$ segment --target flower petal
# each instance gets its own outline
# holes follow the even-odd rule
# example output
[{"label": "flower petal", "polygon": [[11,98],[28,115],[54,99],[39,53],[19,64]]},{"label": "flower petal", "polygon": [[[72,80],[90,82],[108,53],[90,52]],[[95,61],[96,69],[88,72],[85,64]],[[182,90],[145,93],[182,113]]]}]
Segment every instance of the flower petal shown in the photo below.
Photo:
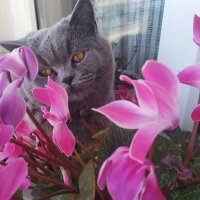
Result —
[{"label": "flower petal", "polygon": [[[129,157],[129,148],[127,147],[120,147],[105,161],[107,162],[104,166],[104,167],[103,171],[99,173],[99,176],[104,176],[98,179],[99,180],[98,184],[104,186],[106,180],[106,182],[107,188],[112,198],[112,199],[119,200],[127,200],[138,199],[139,195],[143,189],[143,188],[145,181],[145,174],[146,170],[148,167],[147,165],[143,165],[135,161]],[[122,183],[126,183],[127,184],[122,184]]]},{"label": "flower petal", "polygon": [[18,136],[23,136],[21,137],[26,136],[28,136],[29,138],[30,135],[34,130],[31,126],[29,122],[23,119],[20,123],[16,128],[15,130]]},{"label": "flower petal", "polygon": [[27,71],[26,67],[24,63],[19,54],[19,50],[17,48],[10,53],[7,54],[0,58],[0,72],[10,72],[14,80],[20,78],[24,77],[26,75]]},{"label": "flower petal", "polygon": [[62,177],[63,175],[63,180],[66,186],[69,186],[67,187],[71,186],[71,183],[68,173],[67,169],[66,171],[63,167],[59,168],[61,169]]},{"label": "flower petal", "polygon": [[4,146],[7,142],[9,142],[14,132],[14,128],[12,126],[8,125],[0,125],[0,146]]},{"label": "flower petal", "polygon": [[4,159],[9,157],[14,151],[15,149],[15,145],[11,143],[7,143],[4,148],[2,153],[1,151],[0,154],[0,161],[4,160]]},{"label": "flower petal", "polygon": [[197,106],[192,112],[191,117],[193,121],[200,121],[200,104],[198,105]]},{"label": "flower petal", "polygon": [[149,115],[145,110],[143,110],[139,107],[131,102],[124,100],[119,100],[110,103],[97,109],[91,109],[102,114],[105,116],[117,125],[123,128],[131,129],[135,129],[143,127],[144,125],[150,121],[154,120],[154,116]]},{"label": "flower petal", "polygon": [[0,73],[0,99],[2,95],[4,90],[9,84],[8,77],[7,79],[7,74],[5,72],[1,72],[3,73]]},{"label": "flower petal", "polygon": [[[158,118],[163,121],[162,122],[166,124],[166,129],[172,130],[173,129],[177,127],[179,123],[179,115],[178,98],[175,99],[174,96],[170,95],[166,90],[160,87],[160,86],[149,81],[146,81],[146,82],[152,90],[153,91],[157,102],[158,110]],[[166,94],[168,94],[167,98],[166,99]]]},{"label": "flower petal", "polygon": [[193,39],[195,43],[199,46],[200,46],[200,17],[196,15],[194,16],[193,25]]},{"label": "flower petal", "polygon": [[75,144],[75,138],[73,134],[69,128],[67,126],[65,122],[60,122],[55,125],[53,131],[53,140],[57,145],[61,151],[65,153],[67,156],[71,156],[74,150]]},{"label": "flower petal", "polygon": [[23,118],[25,114],[26,106],[24,99],[20,94],[18,90],[18,87],[19,81],[17,80],[13,82],[4,90],[2,97],[0,101],[0,115],[4,123],[7,124],[11,125],[15,127],[18,125]]},{"label": "flower petal", "polygon": [[28,73],[27,75],[30,80],[32,81],[36,78],[38,71],[38,64],[37,59],[35,55],[31,49],[25,46],[23,46],[19,48],[19,53],[20,53],[23,60],[27,69]]},{"label": "flower petal", "polygon": [[26,74],[30,80],[34,80],[37,74],[38,70],[38,63],[36,57],[31,49],[27,47],[23,46],[22,47],[14,49],[12,52],[7,54],[0,58],[0,72],[2,72],[6,71],[11,73],[14,80],[19,78],[23,78]]},{"label": "flower petal", "polygon": [[157,114],[158,111],[157,104],[155,97],[151,89],[144,81],[140,80],[134,81],[136,80],[132,80],[128,77],[123,75],[119,78],[123,81],[125,81],[131,83],[135,89],[135,91],[138,103],[141,108],[146,112],[153,116]]},{"label": "flower petal", "polygon": [[134,136],[130,146],[130,154],[133,159],[138,161],[139,162],[144,163],[146,159],[146,156],[153,142],[158,134],[166,128],[166,124],[163,122],[159,120],[148,124],[144,127],[138,130]]},{"label": "flower petal", "polygon": [[58,117],[58,119],[63,120],[68,120],[69,116],[68,100],[68,96],[66,90],[59,85],[55,82],[49,78],[48,79],[48,85],[47,87],[49,92],[50,102],[51,100],[51,105],[50,112],[54,115]]},{"label": "flower petal", "polygon": [[162,64],[156,61],[150,60],[145,63],[142,69],[142,74],[145,80],[147,80],[156,84],[163,88],[176,99],[179,95],[178,83],[178,79],[177,77],[169,68]]},{"label": "flower petal", "polygon": [[152,200],[150,199],[157,200],[165,200],[165,198],[161,191],[160,191],[157,181],[156,176],[154,172],[153,167],[150,167],[150,172],[147,178],[146,183],[145,192],[144,190],[143,198],[141,199],[146,200]]},{"label": "flower petal", "polygon": [[32,92],[33,95],[36,100],[44,104],[49,106],[51,105],[51,101],[49,96],[49,92],[47,88],[43,88],[37,87],[39,88],[34,88]]},{"label": "flower petal", "polygon": [[5,200],[9,200],[20,187],[26,178],[28,171],[26,162],[22,159],[20,158],[9,164],[6,166],[2,166],[4,167],[0,168],[0,178],[1,176],[0,186],[1,190],[0,191],[0,199]]},{"label": "flower petal", "polygon": [[182,83],[196,87],[199,89],[200,89],[200,64],[196,64],[196,65],[189,66],[182,70],[178,75],[179,81]]}]

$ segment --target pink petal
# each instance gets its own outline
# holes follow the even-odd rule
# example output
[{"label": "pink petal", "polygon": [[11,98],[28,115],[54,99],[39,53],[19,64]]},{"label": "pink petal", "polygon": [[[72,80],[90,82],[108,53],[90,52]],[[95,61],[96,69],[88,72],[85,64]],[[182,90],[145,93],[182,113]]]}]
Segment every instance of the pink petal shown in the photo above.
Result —
[{"label": "pink petal", "polygon": [[152,200],[150,199],[157,200],[165,200],[165,198],[161,191],[160,191],[157,181],[156,176],[152,167],[150,168],[150,172],[147,178],[146,182],[146,186],[143,196],[143,198],[141,199],[146,200]]},{"label": "pink petal", "polygon": [[71,156],[74,150],[75,144],[75,138],[73,134],[69,128],[67,126],[65,122],[60,122],[54,126],[53,133],[53,140],[58,147],[59,147],[60,151],[64,152],[67,156]]},{"label": "pink petal", "polygon": [[8,77],[7,79],[7,74],[5,72],[1,72],[3,73],[0,73],[0,99],[2,95],[4,90],[9,84]]},{"label": "pink petal", "polygon": [[[166,127],[166,129],[172,130],[178,126],[179,122],[179,115],[178,98],[174,98],[174,96],[168,92],[163,88],[162,88],[158,85],[148,81],[144,81],[147,83],[154,93],[157,102],[158,110],[158,117],[156,117],[161,119],[159,120],[165,121],[162,123],[165,123]],[[167,97],[166,99],[166,94],[168,94]]]},{"label": "pink petal", "polygon": [[4,160],[4,159],[9,157],[14,151],[15,149],[15,145],[11,143],[7,143],[4,148],[3,152],[0,152],[0,161]]},{"label": "pink petal", "polygon": [[24,99],[20,94],[18,90],[18,87],[19,81],[17,80],[13,82],[4,90],[2,97],[0,101],[0,115],[4,123],[7,124],[11,125],[15,127],[18,125],[23,118],[25,114],[26,106]]},{"label": "pink petal", "polygon": [[182,70],[178,75],[179,81],[182,83],[196,87],[199,89],[200,89],[200,64],[196,64],[196,65],[189,66]]},{"label": "pink petal", "polygon": [[48,89],[51,102],[51,107],[50,112],[54,115],[58,117],[58,119],[63,120],[68,120],[69,116],[68,100],[68,96],[66,90],[59,85],[55,82],[49,78],[48,79]]},{"label": "pink petal", "polygon": [[71,187],[71,183],[67,170],[66,170],[62,167],[61,166],[61,171],[65,185],[69,187],[70,185]]},{"label": "pink petal", "polygon": [[176,75],[166,66],[156,61],[150,60],[145,63],[142,69],[142,74],[145,80],[147,80],[156,84],[163,88],[176,99],[177,98],[179,94],[178,83],[178,79]]},{"label": "pink petal", "polygon": [[192,112],[191,117],[193,121],[200,121],[200,104],[198,105],[197,106]]},{"label": "pink petal", "polygon": [[99,174],[98,180],[98,184],[102,190],[107,184],[107,188],[112,198],[112,199],[119,200],[126,200],[139,199],[140,194],[143,190],[144,185],[145,181],[145,177],[146,171],[149,167],[148,165],[141,165],[140,163],[136,162],[129,157],[129,148],[127,147],[119,147],[105,162],[102,167]]},{"label": "pink petal", "polygon": [[123,81],[125,81],[132,84],[135,89],[135,91],[137,99],[139,106],[146,112],[150,114],[148,115],[156,115],[158,111],[157,104],[155,97],[151,89],[144,81],[140,80],[134,81],[136,80],[132,80],[128,77],[123,75],[119,78]]},{"label": "pink petal", "polygon": [[34,88],[32,92],[33,95],[36,100],[46,105],[50,106],[51,104],[50,98],[49,95],[48,89],[44,88],[41,88],[37,87],[39,88]]},{"label": "pink petal", "polygon": [[30,80],[32,81],[36,78],[38,71],[38,64],[37,59],[35,55],[31,49],[27,47],[23,46],[19,48],[19,52],[24,62],[27,69],[28,73],[27,75]]},{"label": "pink petal", "polygon": [[30,136],[30,134],[34,131],[32,127],[31,126],[28,121],[24,120],[22,120],[18,126],[17,126],[15,130],[18,136]]},{"label": "pink petal", "polygon": [[13,50],[12,52],[7,54],[0,58],[0,72],[8,71],[9,72],[12,74],[12,77],[15,81],[15,79],[22,78],[27,74],[27,75],[30,80],[34,80],[37,74],[38,70],[38,65],[37,60],[33,52],[30,48],[24,46]]},{"label": "pink petal", "polygon": [[26,177],[20,186],[20,189],[28,189],[31,183],[30,179],[27,178]]},{"label": "pink petal", "polygon": [[130,146],[130,154],[133,159],[138,161],[139,162],[144,163],[146,159],[147,154],[151,147],[153,142],[158,134],[166,128],[166,124],[162,121],[159,120],[148,124],[144,127],[138,130],[134,136]]},{"label": "pink petal", "polygon": [[11,139],[14,132],[14,128],[12,126],[8,125],[0,125],[0,146],[3,146],[11,140],[9,139]]},{"label": "pink petal", "polygon": [[124,100],[119,100],[110,103],[104,106],[97,109],[93,109],[93,110],[102,114],[105,116],[117,125],[123,128],[131,129],[135,129],[143,127],[144,125],[150,121],[154,120],[154,118],[155,116],[151,114],[153,113],[147,113],[147,112],[136,105],[128,101]]},{"label": "pink petal", "polygon": [[26,67],[22,59],[21,58],[17,49],[16,49],[10,53],[7,54],[0,58],[0,72],[10,72],[12,76],[13,79],[15,80],[15,79],[24,77],[26,75],[27,71]]},{"label": "pink petal", "polygon": [[109,172],[112,162],[112,158],[109,158],[105,161],[104,161],[103,165],[102,165],[98,175],[98,179],[97,182],[98,186],[102,191],[106,186],[106,184],[107,176]]},{"label": "pink petal", "polygon": [[11,155],[9,155],[8,160],[7,158],[6,163],[9,163],[14,161],[21,155],[23,151],[21,147],[17,145],[15,145],[15,148]]},{"label": "pink petal", "polygon": [[42,106],[41,109],[41,110],[44,114],[43,113],[43,118],[48,120],[49,122],[52,126],[56,125],[59,121],[57,117],[53,115],[48,111],[46,107]]},{"label": "pink petal", "polygon": [[22,159],[20,158],[9,164],[6,166],[2,166],[4,167],[0,168],[0,175],[1,179],[0,184],[0,199],[5,200],[10,200],[11,198],[20,187],[26,178],[28,172],[27,169],[27,165],[25,161]]},{"label": "pink petal", "polygon": [[196,15],[194,16],[193,27],[193,39],[195,43],[199,46],[200,46],[200,17]]}]

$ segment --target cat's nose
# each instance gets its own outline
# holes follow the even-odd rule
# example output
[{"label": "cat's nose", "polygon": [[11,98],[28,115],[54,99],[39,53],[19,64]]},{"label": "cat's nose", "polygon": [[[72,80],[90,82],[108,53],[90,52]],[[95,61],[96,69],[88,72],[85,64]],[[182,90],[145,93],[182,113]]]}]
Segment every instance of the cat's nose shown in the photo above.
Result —
[{"label": "cat's nose", "polygon": [[68,76],[66,77],[61,81],[69,85],[71,85],[72,81],[74,77],[75,76]]}]

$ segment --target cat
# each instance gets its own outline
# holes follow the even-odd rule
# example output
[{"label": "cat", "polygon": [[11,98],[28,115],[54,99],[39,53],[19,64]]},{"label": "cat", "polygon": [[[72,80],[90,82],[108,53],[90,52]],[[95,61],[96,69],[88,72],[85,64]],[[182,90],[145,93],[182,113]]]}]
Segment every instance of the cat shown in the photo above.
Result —
[{"label": "cat", "polygon": [[93,7],[90,0],[79,0],[72,12],[68,17],[64,18],[53,26],[30,33],[23,38],[16,41],[12,41],[0,42],[3,47],[10,51],[22,45],[30,47],[37,57],[39,64],[39,72],[34,82],[30,83],[26,79],[23,89],[28,105],[38,118],[41,119],[40,105],[34,101],[31,92],[34,87],[42,87],[46,84],[48,75],[67,90],[69,97],[69,104],[70,114],[72,119],[69,125],[74,133],[84,142],[86,143],[91,139],[91,135],[108,126],[109,122],[101,115],[91,110],[91,108],[96,108],[104,105],[110,102],[114,99],[114,88],[113,84],[114,80],[114,58],[110,44],[105,38],[98,33]]}]

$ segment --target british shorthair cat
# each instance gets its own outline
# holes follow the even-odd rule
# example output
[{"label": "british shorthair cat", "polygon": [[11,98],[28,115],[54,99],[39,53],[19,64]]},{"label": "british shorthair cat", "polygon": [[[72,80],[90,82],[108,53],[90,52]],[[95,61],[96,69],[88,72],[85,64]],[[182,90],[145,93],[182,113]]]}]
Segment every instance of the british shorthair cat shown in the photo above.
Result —
[{"label": "british shorthair cat", "polygon": [[[22,39],[16,41],[2,42],[0,44],[5,48],[10,51],[22,45],[30,47],[34,52],[37,57],[39,64],[39,72],[34,82],[32,83],[26,81],[23,87],[23,91],[29,106],[39,120],[41,121],[41,116],[40,105],[34,101],[31,91],[35,87],[44,87],[47,81],[47,77],[49,76],[58,83],[65,88],[69,96],[69,107],[72,120],[69,125],[72,130],[80,139],[82,141],[86,143],[91,140],[91,135],[107,126],[108,122],[104,117],[99,114],[92,111],[91,108],[96,108],[106,104],[114,99],[113,85],[114,75],[114,59],[111,47],[107,40],[98,33],[93,7],[90,0],[79,0],[76,5],[71,15],[63,19],[51,27],[43,29],[30,33]],[[45,122],[46,130],[48,125]]]}]

